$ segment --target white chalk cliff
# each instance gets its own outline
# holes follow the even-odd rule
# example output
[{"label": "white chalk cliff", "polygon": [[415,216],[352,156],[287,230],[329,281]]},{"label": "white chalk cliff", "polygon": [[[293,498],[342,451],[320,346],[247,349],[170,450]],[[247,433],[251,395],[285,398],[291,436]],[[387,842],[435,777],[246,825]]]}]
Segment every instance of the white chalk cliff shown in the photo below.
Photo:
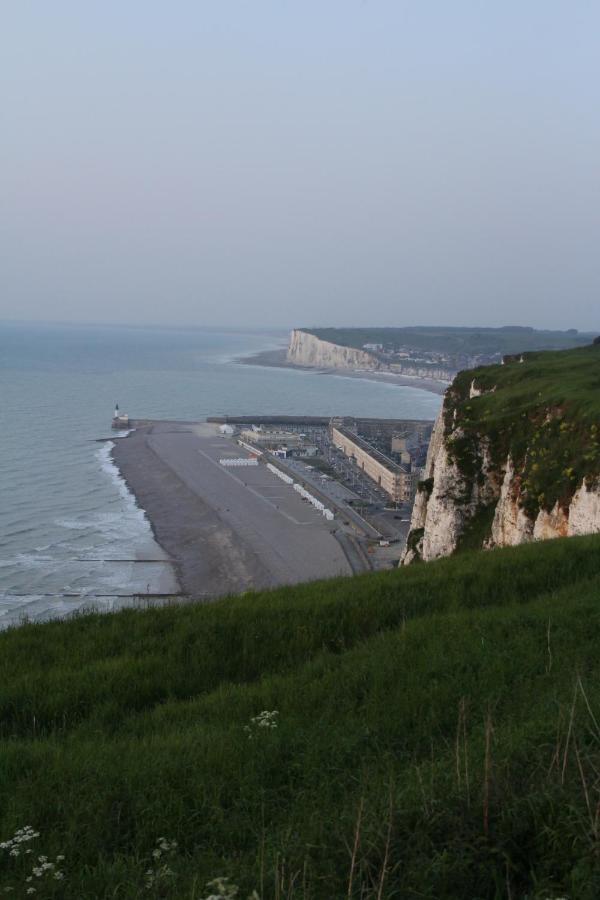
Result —
[{"label": "white chalk cliff", "polygon": [[501,491],[495,510],[490,537],[486,544],[487,548],[520,544],[532,541],[600,532],[600,490],[589,486],[585,480],[574,493],[567,508],[564,509],[556,502],[551,510],[540,509],[535,518],[530,518],[519,505],[520,493],[520,479],[513,466],[510,456],[506,463]]},{"label": "white chalk cliff", "polygon": [[[482,526],[482,546],[486,549],[560,537],[600,532],[600,482],[590,483],[584,478],[573,492],[568,505],[555,504],[550,510],[539,508],[532,517],[523,505],[522,474],[515,467],[510,455],[499,464],[493,464],[489,439],[480,439],[476,447],[476,477],[463,474],[452,452],[452,443],[462,438],[461,426],[448,427],[447,398],[434,427],[422,482],[419,486],[412,514],[410,531],[402,563],[406,565],[418,559],[428,561],[454,553],[472,525],[480,521],[475,517],[488,513],[487,524]],[[469,398],[480,396],[481,392],[471,383]]]},{"label": "white chalk cliff", "polygon": [[321,339],[309,332],[296,328],[291,333],[287,354],[287,361],[299,366],[335,369],[363,369],[387,372],[413,377],[426,378],[448,382],[454,376],[451,371],[443,367],[421,365],[410,362],[388,365],[380,360],[375,354],[359,349],[340,345]]},{"label": "white chalk cliff", "polygon": [[331,368],[345,368],[349,369],[358,368],[381,369],[382,365],[376,356],[363,350],[343,346],[319,339],[314,335],[296,328],[291,334],[287,355],[287,360],[292,363],[308,367]]},{"label": "white chalk cliff", "polygon": [[423,560],[451,554],[456,544],[462,526],[462,509],[459,502],[464,491],[463,480],[455,464],[450,460],[445,446],[443,417],[440,411],[435,423],[429,448],[425,470],[425,483],[427,487],[418,491],[413,510],[411,522],[411,532],[420,534],[418,544],[413,547],[408,547],[405,557],[405,562],[411,562],[418,554]]},{"label": "white chalk cliff", "polygon": [[409,539],[403,560],[404,565],[420,558],[426,561],[453,553],[467,524],[482,506],[488,506],[493,500],[496,493],[497,480],[491,467],[489,449],[485,441],[481,447],[481,461],[484,478],[471,483],[460,471],[448,450],[446,442],[443,412],[442,408],[435,423],[428,452],[423,481],[417,493],[412,515]]}]

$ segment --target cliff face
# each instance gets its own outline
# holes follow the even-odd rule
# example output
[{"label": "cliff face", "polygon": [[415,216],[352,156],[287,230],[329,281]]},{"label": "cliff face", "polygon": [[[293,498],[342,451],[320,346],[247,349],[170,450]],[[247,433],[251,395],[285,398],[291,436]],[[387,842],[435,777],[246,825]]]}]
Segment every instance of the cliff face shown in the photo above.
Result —
[{"label": "cliff face", "polygon": [[455,373],[444,367],[421,365],[409,362],[388,365],[375,355],[364,350],[336,344],[319,338],[311,333],[298,329],[292,331],[287,353],[287,361],[297,365],[321,368],[355,369],[356,368],[390,372],[395,374],[449,382]]},{"label": "cliff face", "polygon": [[383,368],[377,357],[365,351],[349,347],[342,346],[322,340],[311,334],[296,328],[291,334],[287,355],[288,361],[297,365],[324,368],[360,368],[379,369]]},{"label": "cliff face", "polygon": [[429,560],[452,554],[457,548],[468,524],[477,519],[480,510],[487,510],[497,494],[498,476],[493,467],[488,441],[484,440],[481,445],[481,469],[483,477],[472,482],[462,471],[448,449],[445,432],[444,413],[442,408],[435,423],[428,452],[424,476],[416,496],[411,521],[411,527],[403,562],[407,564],[417,559]]},{"label": "cliff face", "polygon": [[486,543],[486,547],[514,545],[530,541],[600,532],[600,487],[597,482],[592,484],[586,480],[576,489],[569,502],[562,505],[557,500],[551,510],[541,508],[535,517],[528,515],[521,505],[521,480],[513,465],[512,459],[509,457],[504,468],[504,475],[501,492],[494,513],[490,537]]},{"label": "cliff face", "polygon": [[459,374],[448,391],[433,432],[424,475],[417,494],[403,563],[439,558],[467,548],[490,548],[564,536],[600,532],[600,406],[598,387],[600,383],[600,346],[559,353],[527,354],[502,366],[494,366]]}]

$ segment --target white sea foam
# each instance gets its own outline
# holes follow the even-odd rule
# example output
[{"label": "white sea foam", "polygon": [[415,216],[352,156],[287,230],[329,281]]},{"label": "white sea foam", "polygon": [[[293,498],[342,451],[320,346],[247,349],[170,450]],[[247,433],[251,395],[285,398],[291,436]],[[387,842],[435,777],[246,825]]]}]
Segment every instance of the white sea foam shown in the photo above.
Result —
[{"label": "white sea foam", "polygon": [[[76,532],[89,531],[100,534],[111,541],[124,539],[129,541],[136,538],[142,539],[151,537],[151,530],[144,510],[139,507],[135,498],[127,486],[111,456],[114,442],[109,440],[95,454],[101,469],[109,478],[118,491],[120,497],[125,506],[117,512],[98,512],[79,517],[60,518],[55,520],[55,524],[67,530]],[[73,549],[82,550],[82,546],[72,545]],[[96,549],[89,546],[90,550]]]},{"label": "white sea foam", "polygon": [[[50,540],[42,540],[28,552],[7,554],[0,561],[4,591],[0,591],[0,627],[17,623],[24,615],[36,620],[65,615],[83,605],[85,599],[105,609],[113,607],[113,601],[108,598],[96,599],[97,594],[115,595],[151,592],[163,589],[177,590],[170,579],[171,571],[168,566],[147,566],[142,563],[111,563],[111,559],[135,559],[139,556],[159,557],[146,514],[138,505],[111,457],[114,441],[108,441],[93,453],[101,474],[98,489],[98,506],[82,509],[78,501],[84,494],[70,494],[71,514],[58,517],[45,528],[59,527]],[[132,601],[124,598],[118,604],[127,606]],[[77,597],[59,597],[67,593],[75,593]],[[103,489],[104,475],[107,480]]]},{"label": "white sea foam", "polygon": [[115,464],[111,455],[115,445],[113,441],[108,441],[97,451],[95,455],[100,462],[101,468],[111,479],[118,488],[120,494],[132,507],[137,508],[137,504],[134,497],[128,488],[118,468]]},{"label": "white sea foam", "polygon": [[62,519],[56,519],[55,524],[62,528],[69,530],[76,530],[74,531],[86,530],[94,527],[94,522],[90,520]]},{"label": "white sea foam", "polygon": [[54,564],[60,564],[64,561],[58,560],[52,556],[30,553],[22,553],[10,558],[0,559],[0,568],[16,567],[29,568],[46,568]]}]

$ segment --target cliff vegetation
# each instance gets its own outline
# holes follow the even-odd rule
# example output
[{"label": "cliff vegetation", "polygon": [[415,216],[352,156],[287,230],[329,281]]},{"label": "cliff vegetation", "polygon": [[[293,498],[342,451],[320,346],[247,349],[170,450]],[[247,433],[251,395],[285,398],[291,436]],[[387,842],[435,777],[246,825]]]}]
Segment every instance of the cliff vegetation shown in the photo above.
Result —
[{"label": "cliff vegetation", "polygon": [[[500,470],[510,456],[520,482],[520,505],[532,519],[541,510],[551,511],[556,503],[566,511],[577,488],[586,480],[590,487],[596,486],[600,472],[600,345],[593,345],[560,352],[528,353],[506,359],[505,364],[460,372],[447,392],[444,407],[444,420],[447,450],[466,479],[483,481],[491,472]],[[488,475],[484,474],[482,446],[488,451]]]},{"label": "cliff vegetation", "polygon": [[344,346],[361,349],[365,344],[380,344],[384,346],[400,347],[404,346],[423,351],[435,351],[453,356],[457,354],[490,356],[540,350],[571,348],[589,343],[594,335],[579,333],[574,329],[565,331],[537,330],[529,327],[509,326],[498,328],[478,328],[431,326],[391,328],[306,328],[302,330],[328,342]]},{"label": "cliff vegetation", "polygon": [[443,407],[433,430],[423,478],[413,508],[410,533],[402,563],[435,559],[461,550],[504,546],[559,537],[600,532],[600,343],[595,342],[582,348],[508,355],[501,364],[460,371],[446,392]]}]

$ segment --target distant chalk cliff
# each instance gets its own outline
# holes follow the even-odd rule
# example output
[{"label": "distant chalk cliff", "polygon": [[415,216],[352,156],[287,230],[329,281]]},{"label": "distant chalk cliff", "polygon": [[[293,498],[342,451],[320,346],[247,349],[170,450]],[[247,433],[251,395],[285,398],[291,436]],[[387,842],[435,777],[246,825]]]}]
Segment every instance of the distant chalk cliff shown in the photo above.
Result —
[{"label": "distant chalk cliff", "polygon": [[376,356],[363,350],[342,346],[322,340],[310,333],[299,329],[294,329],[291,333],[287,356],[288,361],[297,365],[322,368],[365,368],[378,370],[383,368]]},{"label": "distant chalk cliff", "polygon": [[428,561],[464,549],[497,547],[557,537],[600,532],[600,345],[565,351],[527,354],[506,360],[506,364],[460,373],[446,393],[445,401],[434,428],[424,474],[416,498],[403,562]]},{"label": "distant chalk cliff", "polygon": [[360,349],[337,344],[324,340],[309,332],[301,329],[296,329],[291,332],[286,361],[300,366],[336,369],[367,369],[371,371],[389,372],[394,374],[449,382],[453,374],[447,368],[416,364],[411,362],[390,365],[373,353]]}]

